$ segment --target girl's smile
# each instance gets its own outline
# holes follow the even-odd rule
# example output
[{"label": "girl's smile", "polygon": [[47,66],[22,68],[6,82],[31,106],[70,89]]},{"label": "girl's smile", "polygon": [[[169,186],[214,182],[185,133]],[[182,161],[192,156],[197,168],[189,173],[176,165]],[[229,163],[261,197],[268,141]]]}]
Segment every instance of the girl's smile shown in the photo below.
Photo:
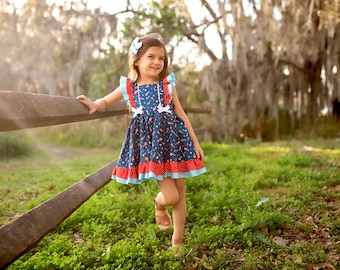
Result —
[{"label": "girl's smile", "polygon": [[139,80],[138,78],[139,83],[147,84],[148,83],[157,83],[159,80],[159,74],[163,71],[164,67],[165,55],[164,49],[161,47],[152,46],[147,50],[135,64],[138,67],[140,75]]}]

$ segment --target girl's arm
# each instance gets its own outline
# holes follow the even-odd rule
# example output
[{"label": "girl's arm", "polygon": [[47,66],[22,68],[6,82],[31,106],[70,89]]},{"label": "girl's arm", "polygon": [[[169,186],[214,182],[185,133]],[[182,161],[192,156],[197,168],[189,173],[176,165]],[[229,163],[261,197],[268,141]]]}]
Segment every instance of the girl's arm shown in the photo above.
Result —
[{"label": "girl's arm", "polygon": [[117,87],[114,91],[107,95],[102,98],[98,99],[94,102],[85,96],[81,95],[77,97],[80,101],[83,104],[87,106],[89,110],[89,114],[92,114],[97,111],[104,111],[107,106],[111,105],[111,104],[120,100],[123,98],[120,87]]},{"label": "girl's arm", "polygon": [[172,98],[174,106],[175,113],[184,121],[186,126],[193,141],[195,147],[195,151],[197,158],[201,159],[203,162],[204,158],[204,153],[201,147],[193,129],[189,119],[184,111],[178,98],[177,93],[175,87],[173,87],[172,90]]}]

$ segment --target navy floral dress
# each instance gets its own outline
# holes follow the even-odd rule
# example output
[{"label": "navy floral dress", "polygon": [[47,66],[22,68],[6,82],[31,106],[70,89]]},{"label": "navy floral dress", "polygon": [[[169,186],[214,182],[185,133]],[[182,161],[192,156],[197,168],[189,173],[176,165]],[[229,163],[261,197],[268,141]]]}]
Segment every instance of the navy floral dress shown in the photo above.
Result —
[{"label": "navy floral dress", "polygon": [[118,182],[128,184],[128,183],[139,184],[147,180],[161,180],[168,177],[175,179],[193,177],[206,172],[205,166],[201,160],[196,157],[194,145],[183,120],[179,117],[175,113],[172,101],[172,90],[176,82],[175,74],[171,73],[157,84],[143,85],[139,86],[126,77],[121,77],[120,82],[120,87],[125,101],[131,108],[132,117],[128,128],[117,165],[113,171],[112,175],[112,179]]}]

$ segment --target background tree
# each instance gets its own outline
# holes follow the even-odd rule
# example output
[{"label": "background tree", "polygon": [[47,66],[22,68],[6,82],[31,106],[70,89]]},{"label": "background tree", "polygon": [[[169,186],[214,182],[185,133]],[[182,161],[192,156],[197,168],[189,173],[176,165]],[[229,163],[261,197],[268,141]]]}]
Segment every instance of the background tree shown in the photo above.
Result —
[{"label": "background tree", "polygon": [[[193,20],[188,8],[184,6],[183,10],[187,11],[187,19],[185,35],[210,57],[211,63],[204,73],[203,86],[208,92],[213,111],[213,131],[215,140],[220,140],[226,137],[235,137],[248,126],[260,140],[267,136],[267,139],[279,138],[280,126],[284,119],[281,115],[289,116],[289,128],[297,127],[297,123],[310,131],[316,126],[320,110],[326,106],[330,108],[331,99],[340,95],[337,85],[339,84],[339,16],[340,12],[339,2],[335,0],[323,1],[287,1],[283,0],[251,1],[201,0],[202,8],[207,13],[198,23]],[[214,48],[207,44],[208,32],[210,36],[214,30],[216,40],[221,45]],[[229,47],[232,51],[231,56],[227,54]],[[268,138],[268,133],[272,134],[272,138]]]},{"label": "background tree", "polygon": [[[0,79],[3,89],[75,96],[81,92],[94,97],[106,93],[118,84],[119,76],[127,72],[126,53],[133,37],[156,31],[161,34],[168,48],[172,66],[178,77],[178,86],[182,100],[200,101],[192,98],[200,93],[202,102],[207,96],[212,110],[213,139],[238,138],[241,133],[263,140],[271,140],[294,134],[294,131],[303,129],[309,132],[315,130],[321,122],[320,111],[325,108],[331,109],[332,98],[340,97],[340,48],[340,3],[336,0],[287,1],[283,0],[201,0],[198,7],[187,6],[186,0],[167,0],[149,1],[150,5],[134,6],[126,0],[126,8],[115,14],[109,14],[100,9],[90,10],[86,1],[68,1],[48,4],[42,0],[27,0],[22,8],[9,1],[1,1],[0,6],[0,47],[5,57],[0,59]],[[198,47],[201,54],[207,56],[210,62],[203,70],[189,70],[187,55],[175,63],[176,57],[190,53],[182,51],[181,44],[190,43]],[[206,93],[199,91],[202,85]],[[119,19],[120,13],[125,15]]]},{"label": "background tree", "polygon": [[103,38],[115,31],[117,22],[115,15],[109,15],[98,10],[88,11],[86,1],[67,1],[62,5],[54,3],[47,5],[45,0],[27,0],[22,7],[16,7],[14,3],[3,1],[0,7],[1,37],[0,47],[6,58],[2,59],[0,63],[1,74],[5,74],[1,81],[5,82],[6,88],[23,91],[74,96],[80,93],[81,77],[89,60],[95,51],[100,52]]}]

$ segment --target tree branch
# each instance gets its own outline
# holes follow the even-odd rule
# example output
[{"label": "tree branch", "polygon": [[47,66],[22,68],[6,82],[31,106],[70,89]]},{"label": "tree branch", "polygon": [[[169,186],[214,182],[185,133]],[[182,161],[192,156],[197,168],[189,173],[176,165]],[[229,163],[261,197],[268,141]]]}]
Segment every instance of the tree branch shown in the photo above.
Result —
[{"label": "tree branch", "polygon": [[309,72],[308,69],[305,68],[300,66],[292,61],[291,61],[287,59],[279,59],[278,64],[281,65],[286,65],[291,66],[304,73],[308,73]]}]

